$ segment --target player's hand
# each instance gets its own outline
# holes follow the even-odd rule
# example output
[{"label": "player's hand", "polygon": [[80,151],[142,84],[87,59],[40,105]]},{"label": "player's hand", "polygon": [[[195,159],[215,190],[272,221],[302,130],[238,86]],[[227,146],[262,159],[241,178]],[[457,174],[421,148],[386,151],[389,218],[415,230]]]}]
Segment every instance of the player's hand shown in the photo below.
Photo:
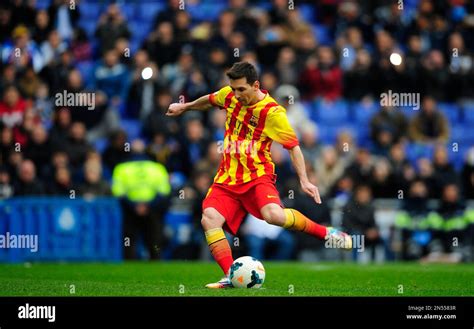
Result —
[{"label": "player's hand", "polygon": [[167,116],[178,116],[185,112],[186,110],[186,105],[182,103],[171,103],[166,113]]},{"label": "player's hand", "polygon": [[316,203],[320,204],[322,203],[318,188],[313,184],[308,181],[305,181],[301,182],[301,187],[303,191],[304,192],[313,198]]}]

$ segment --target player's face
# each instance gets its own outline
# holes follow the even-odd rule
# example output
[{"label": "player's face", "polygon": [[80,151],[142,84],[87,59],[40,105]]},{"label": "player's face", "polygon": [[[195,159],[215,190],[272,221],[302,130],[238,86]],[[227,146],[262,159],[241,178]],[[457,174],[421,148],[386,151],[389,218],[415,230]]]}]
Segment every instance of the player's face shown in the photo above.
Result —
[{"label": "player's face", "polygon": [[254,103],[257,96],[257,92],[259,88],[259,83],[260,82],[256,81],[251,85],[247,83],[247,79],[245,78],[235,79],[236,80],[230,79],[230,86],[234,94],[238,101],[244,105],[248,105]]}]

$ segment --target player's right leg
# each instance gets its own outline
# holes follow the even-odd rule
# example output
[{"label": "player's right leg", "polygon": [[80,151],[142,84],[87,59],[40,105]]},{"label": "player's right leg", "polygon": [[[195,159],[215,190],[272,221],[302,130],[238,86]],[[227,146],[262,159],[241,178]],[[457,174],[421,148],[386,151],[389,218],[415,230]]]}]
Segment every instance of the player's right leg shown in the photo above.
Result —
[{"label": "player's right leg", "polygon": [[225,222],[225,218],[214,208],[208,207],[204,209],[201,224],[204,230],[207,242],[212,255],[223,271],[225,275],[220,281],[206,285],[207,288],[218,289],[232,287],[232,285],[228,277],[228,272],[233,262],[232,252],[228,241],[222,228]]}]

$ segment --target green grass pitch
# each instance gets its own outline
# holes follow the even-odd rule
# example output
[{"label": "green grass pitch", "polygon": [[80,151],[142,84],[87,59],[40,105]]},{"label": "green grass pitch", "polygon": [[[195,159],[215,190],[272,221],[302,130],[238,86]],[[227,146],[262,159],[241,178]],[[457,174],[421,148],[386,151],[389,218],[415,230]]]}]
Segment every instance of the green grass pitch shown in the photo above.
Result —
[{"label": "green grass pitch", "polygon": [[220,270],[216,264],[209,262],[129,262],[114,264],[83,264],[79,263],[57,264],[34,263],[30,264],[0,264],[0,296],[474,296],[474,264],[450,264],[422,265],[415,263],[394,263],[379,265],[362,265],[347,263],[280,263],[266,261],[264,265],[266,269],[266,278],[264,286],[260,289],[241,289],[207,290],[204,285],[220,278]]}]

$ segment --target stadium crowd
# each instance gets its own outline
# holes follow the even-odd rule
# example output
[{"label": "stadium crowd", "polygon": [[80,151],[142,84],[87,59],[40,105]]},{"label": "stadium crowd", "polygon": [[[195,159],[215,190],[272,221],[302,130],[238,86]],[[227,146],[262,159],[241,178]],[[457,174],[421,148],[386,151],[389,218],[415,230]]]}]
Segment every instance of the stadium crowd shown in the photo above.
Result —
[{"label": "stadium crowd", "polygon": [[[187,101],[217,90],[226,83],[225,72],[235,61],[249,61],[258,67],[263,87],[286,108],[289,119],[298,134],[311,179],[319,188],[324,200],[331,200],[343,209],[342,225],[352,234],[365,234],[368,242],[383,243],[375,221],[372,199],[401,199],[403,212],[396,222],[406,241],[421,229],[413,223],[419,216],[430,219],[423,228],[440,241],[440,250],[451,251],[450,238],[460,236],[463,243],[473,245],[474,219],[465,202],[474,198],[474,60],[474,6],[472,2],[459,0],[443,1],[427,0],[401,1],[375,1],[295,1],[294,10],[286,0],[275,0],[270,3],[243,0],[185,1],[184,11],[180,1],[120,1],[116,3],[94,0],[71,1],[67,0],[35,1],[10,0],[0,3],[0,198],[35,195],[77,195],[87,197],[118,195],[114,189],[114,169],[121,164],[144,158],[163,164],[170,179],[171,193],[155,194],[152,202],[127,202],[126,218],[153,220],[170,224],[157,227],[166,244],[175,246],[164,256],[156,253],[156,235],[145,242],[152,257],[198,258],[203,237],[199,227],[202,201],[218,167],[226,117],[225,111],[190,112],[180,119],[163,116],[169,104],[175,101]],[[316,206],[300,193],[288,156],[277,144],[272,151],[281,194],[284,202],[327,223],[332,222],[328,204]],[[381,105],[380,95],[388,92],[421,94],[419,110],[412,103],[401,106]],[[64,93],[94,93],[94,110],[84,105],[58,106],[57,97]],[[293,233],[280,239],[277,231],[273,238],[288,250],[301,250],[308,241]],[[413,256],[408,247],[402,247],[404,260],[429,254],[432,245],[420,243],[426,250]],[[183,216],[192,219],[192,229],[178,233],[174,229]],[[248,234],[248,247],[258,249],[267,237]],[[461,223],[452,230],[438,223],[462,217]],[[403,59],[401,65],[391,65],[391,53],[400,53]],[[295,257],[296,252],[278,254],[277,258]],[[429,199],[439,200],[434,209],[429,206]],[[441,217],[433,220],[432,210]]]}]

